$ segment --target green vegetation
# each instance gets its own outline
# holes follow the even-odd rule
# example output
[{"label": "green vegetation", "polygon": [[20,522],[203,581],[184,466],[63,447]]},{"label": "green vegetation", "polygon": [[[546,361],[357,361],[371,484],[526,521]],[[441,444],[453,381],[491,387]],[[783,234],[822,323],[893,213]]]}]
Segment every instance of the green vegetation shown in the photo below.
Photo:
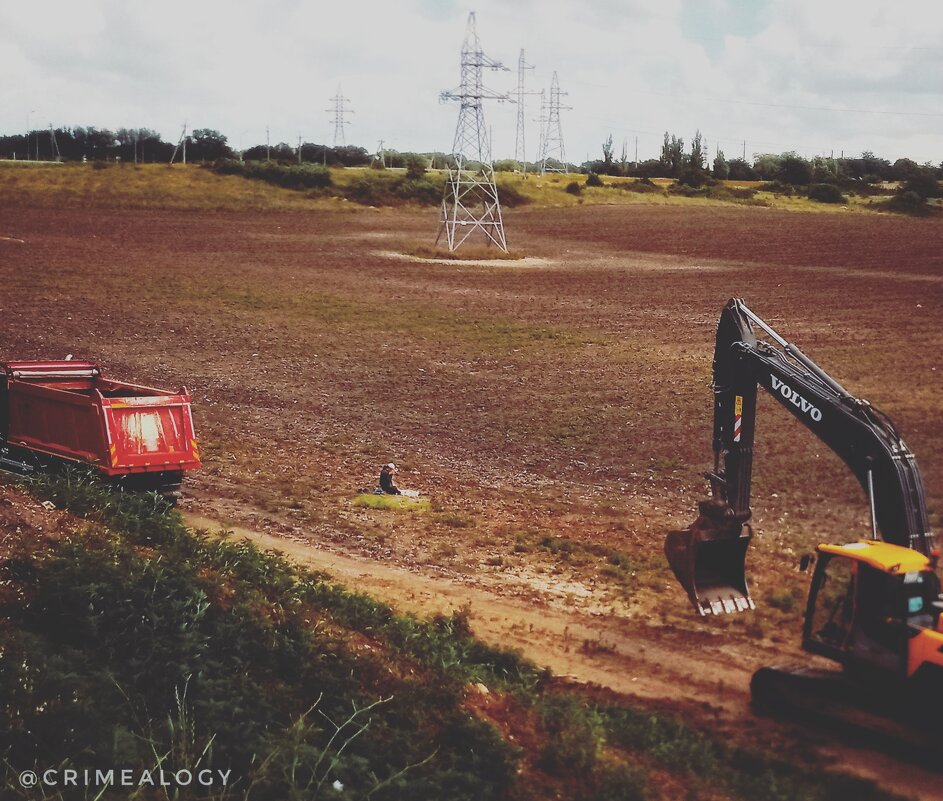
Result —
[{"label": "green vegetation", "polygon": [[175,513],[156,497],[113,493],[78,472],[39,480],[32,488],[37,495],[72,509],[92,522],[50,549],[6,562],[2,575],[30,599],[27,604],[5,604],[7,623],[0,656],[0,750],[6,787],[20,770],[48,766],[103,769],[117,765],[140,770],[231,769],[233,779],[227,796],[280,799],[321,797],[335,781],[344,787],[331,798],[501,798],[512,782],[518,752],[491,727],[461,708],[468,682],[525,688],[539,684],[542,674],[510,654],[487,648],[472,638],[462,615],[425,622],[394,614],[387,606],[346,590],[245,543],[231,543],[188,531]]},{"label": "green vegetation", "polygon": [[[536,799],[548,796],[581,800],[650,798],[649,768],[670,772],[692,797],[719,791],[736,799],[889,801],[894,798],[871,783],[816,770],[706,734],[669,715],[592,701],[573,689],[554,687],[547,674],[512,654],[483,645],[470,634],[467,611],[422,622],[256,548],[185,529],[178,514],[156,495],[115,493],[80,471],[33,479],[30,491],[82,517],[67,534],[0,563],[4,623],[0,648],[0,778],[11,789],[23,769],[107,770],[116,766],[134,771],[230,770],[227,789],[177,788],[166,798],[315,799]],[[93,797],[113,800],[127,795],[105,787]],[[47,789],[45,798],[66,799],[68,791]]]},{"label": "green vegetation", "polygon": [[427,512],[430,508],[430,500],[409,497],[401,495],[382,495],[370,493],[358,494],[351,503],[356,507],[369,508],[373,509],[418,512]]}]

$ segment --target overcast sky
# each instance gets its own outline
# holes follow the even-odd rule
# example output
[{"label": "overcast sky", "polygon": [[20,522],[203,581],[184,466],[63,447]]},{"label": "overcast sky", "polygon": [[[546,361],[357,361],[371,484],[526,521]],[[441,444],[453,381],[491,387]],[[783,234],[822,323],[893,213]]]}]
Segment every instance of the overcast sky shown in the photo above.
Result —
[{"label": "overcast sky", "polygon": [[[515,88],[519,50],[536,69],[527,73],[527,89],[547,88],[556,69],[570,109],[561,115],[568,160],[578,162],[600,156],[601,144],[611,132],[618,154],[624,140],[632,159],[637,138],[640,159],[656,157],[665,130],[689,140],[700,128],[712,155],[718,143],[728,157],[757,153],[795,150],[804,155],[873,152],[893,160],[902,156],[939,164],[943,158],[943,0],[474,0],[472,4],[450,0],[333,0],[165,0],[153,3],[112,0],[47,0],[41,4],[0,0],[0,132],[13,133],[42,126],[151,127],[175,141],[183,124],[220,129],[237,149],[264,142],[267,125],[273,142],[332,142],[331,99],[340,84],[352,110],[346,140],[374,152],[380,139],[399,150],[450,150],[457,116],[456,104],[439,104],[438,93],[458,85],[460,48],[469,11],[476,11],[483,50],[512,69],[486,75],[486,85],[503,92]],[[496,158],[513,156],[516,116],[514,104],[486,104]],[[529,97],[526,116],[529,159],[536,151],[538,99]]]}]

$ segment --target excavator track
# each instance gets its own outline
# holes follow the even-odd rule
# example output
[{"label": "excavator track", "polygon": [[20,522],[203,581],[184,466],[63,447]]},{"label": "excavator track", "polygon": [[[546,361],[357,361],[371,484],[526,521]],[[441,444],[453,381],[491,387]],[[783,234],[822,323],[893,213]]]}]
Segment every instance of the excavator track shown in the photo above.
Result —
[{"label": "excavator track", "polygon": [[895,688],[883,687],[878,691],[873,683],[851,679],[844,671],[820,669],[799,665],[781,665],[761,668],[753,676],[750,684],[752,709],[759,715],[814,725],[820,732],[824,730],[912,761],[933,765],[938,768],[943,740],[936,716],[929,714],[920,698],[916,698],[903,686]]}]

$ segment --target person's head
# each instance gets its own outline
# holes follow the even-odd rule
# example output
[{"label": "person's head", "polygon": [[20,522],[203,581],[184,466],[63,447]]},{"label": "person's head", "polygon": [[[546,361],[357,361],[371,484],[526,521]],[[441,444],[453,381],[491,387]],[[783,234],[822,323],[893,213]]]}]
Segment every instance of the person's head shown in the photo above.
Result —
[{"label": "person's head", "polygon": [[397,468],[396,467],[395,463],[391,463],[386,464],[386,468],[391,472],[395,472]]}]

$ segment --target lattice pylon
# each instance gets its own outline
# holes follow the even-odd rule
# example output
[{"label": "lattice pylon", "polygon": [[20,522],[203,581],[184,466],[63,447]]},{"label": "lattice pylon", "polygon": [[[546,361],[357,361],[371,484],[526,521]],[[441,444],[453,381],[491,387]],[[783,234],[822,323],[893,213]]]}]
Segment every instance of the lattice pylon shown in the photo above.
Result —
[{"label": "lattice pylon", "polygon": [[506,70],[503,64],[484,55],[477,33],[475,15],[473,11],[469,16],[461,57],[461,83],[458,89],[440,94],[441,100],[458,100],[460,108],[442,204],[436,243],[445,235],[448,251],[453,252],[477,233],[481,235],[486,244],[496,246],[504,252],[508,250],[491,155],[491,147],[484,120],[482,105],[484,99],[507,100],[508,96],[484,88],[482,81],[483,69]]},{"label": "lattice pylon", "polygon": [[526,70],[534,70],[534,65],[528,64],[525,59],[525,51],[521,48],[518,64],[518,78],[516,94],[517,110],[517,117],[515,147],[515,159],[521,166],[526,175],[525,112],[525,96],[539,93],[525,91],[524,85]]},{"label": "lattice pylon", "polygon": [[552,172],[566,172],[566,157],[560,115],[561,109],[569,109],[570,107],[561,105],[560,98],[568,94],[560,90],[557,72],[553,71],[546,121],[546,127],[543,139],[543,146],[541,162],[541,173]]}]

